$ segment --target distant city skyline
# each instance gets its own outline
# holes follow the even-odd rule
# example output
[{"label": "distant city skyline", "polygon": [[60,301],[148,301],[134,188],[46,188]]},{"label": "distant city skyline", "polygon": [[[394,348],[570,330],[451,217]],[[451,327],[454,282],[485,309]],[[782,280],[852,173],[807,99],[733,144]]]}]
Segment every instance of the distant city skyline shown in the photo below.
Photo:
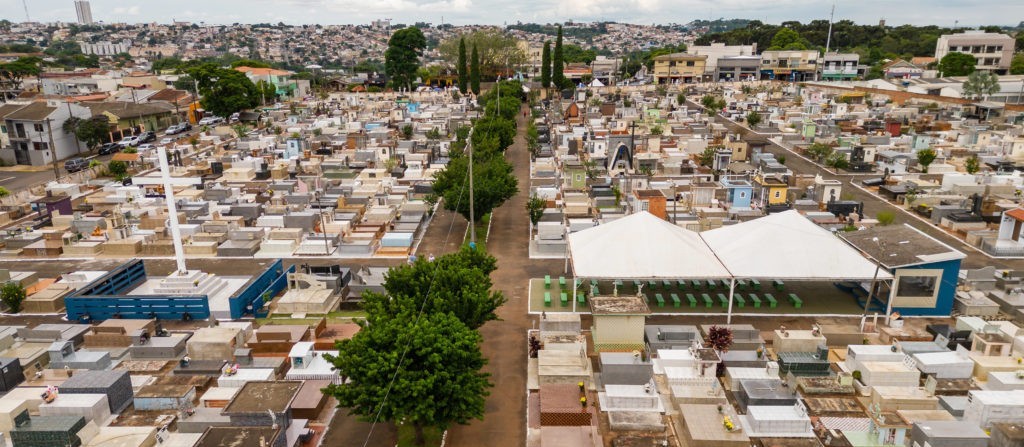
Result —
[{"label": "distant city skyline", "polygon": [[[391,18],[393,23],[427,22],[432,23],[499,25],[521,22],[547,23],[570,21],[613,21],[641,24],[686,23],[696,19],[739,18],[775,23],[789,20],[806,21],[828,18],[833,2],[828,0],[522,0],[515,2],[492,0],[382,0],[371,2],[356,0],[236,0],[157,2],[150,0],[92,0],[92,18],[98,23],[169,23],[173,20],[217,24],[245,23],[328,24],[366,24],[375,19]],[[971,27],[985,25],[1016,25],[1024,16],[1024,2],[1002,3],[985,0],[905,0],[896,4],[888,0],[836,1],[836,20],[850,20],[863,24],[877,23],[882,19],[889,25],[903,24]],[[36,22],[77,22],[75,2],[71,0],[28,0],[29,17]],[[1,18],[16,22],[26,21],[22,0],[0,0]]]}]

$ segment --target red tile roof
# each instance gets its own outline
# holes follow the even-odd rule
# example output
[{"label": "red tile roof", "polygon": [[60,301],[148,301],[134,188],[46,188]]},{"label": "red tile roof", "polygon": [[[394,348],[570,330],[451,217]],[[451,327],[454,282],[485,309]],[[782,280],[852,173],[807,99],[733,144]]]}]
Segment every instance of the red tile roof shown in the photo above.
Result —
[{"label": "red tile roof", "polygon": [[1024,209],[1020,208],[1017,208],[1012,210],[1005,212],[1005,216],[1006,215],[1013,218],[1019,221],[1024,221]]}]

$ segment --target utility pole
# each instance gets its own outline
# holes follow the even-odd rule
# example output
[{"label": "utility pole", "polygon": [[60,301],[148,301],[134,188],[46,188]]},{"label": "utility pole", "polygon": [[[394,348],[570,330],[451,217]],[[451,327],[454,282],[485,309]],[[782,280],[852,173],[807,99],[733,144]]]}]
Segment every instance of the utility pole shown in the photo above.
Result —
[{"label": "utility pole", "polygon": [[[64,87],[64,92],[67,97],[65,98],[68,110],[68,120],[74,117],[72,113],[71,103],[70,100],[70,96],[67,88],[67,84],[65,82]],[[80,154],[81,152],[80,143],[77,134],[73,132],[72,134],[74,138],[77,153]]]},{"label": "utility pole", "polygon": [[[836,4],[836,0],[834,0],[831,10],[828,30],[826,42],[826,46],[824,54],[826,58],[830,49],[830,43],[833,24],[834,19],[834,15]],[[826,66],[823,59],[822,63],[818,65],[823,71]],[[818,70],[816,67],[815,74],[815,80],[818,80]]]},{"label": "utility pole", "polygon": [[473,168],[473,154],[472,139],[473,129],[471,128],[467,136],[467,147],[469,154],[468,166],[469,188],[469,211],[470,241],[474,246],[476,242],[475,225],[474,202]]},{"label": "utility pole", "polygon": [[60,173],[57,156],[56,150],[54,142],[53,137],[51,122],[51,118],[46,118],[46,122],[49,138],[49,143],[53,165],[53,169],[55,174],[55,178],[59,183],[60,177]]}]

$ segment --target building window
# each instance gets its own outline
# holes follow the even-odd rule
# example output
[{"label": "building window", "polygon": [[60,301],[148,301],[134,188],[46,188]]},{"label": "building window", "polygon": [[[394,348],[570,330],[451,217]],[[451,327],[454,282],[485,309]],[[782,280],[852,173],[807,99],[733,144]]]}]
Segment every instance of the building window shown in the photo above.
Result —
[{"label": "building window", "polygon": [[781,198],[781,191],[776,190],[774,193],[774,198],[779,199],[777,198]]},{"label": "building window", "polygon": [[35,132],[43,132],[43,125],[38,123],[37,124],[33,124],[33,128]]},{"label": "building window", "polygon": [[693,67],[695,66],[695,62],[693,61],[687,61],[686,64],[687,67]]},{"label": "building window", "polygon": [[48,143],[42,142],[33,142],[33,149],[36,150],[41,150],[39,151],[48,150],[49,148]]},{"label": "building window", "polygon": [[739,195],[739,198],[746,198],[746,194],[745,191],[740,191],[738,195]]}]

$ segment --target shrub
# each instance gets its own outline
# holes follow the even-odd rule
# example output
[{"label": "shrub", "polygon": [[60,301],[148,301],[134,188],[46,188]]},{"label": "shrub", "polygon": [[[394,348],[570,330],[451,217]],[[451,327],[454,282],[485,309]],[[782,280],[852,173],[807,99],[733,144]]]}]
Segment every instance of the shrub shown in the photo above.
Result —
[{"label": "shrub", "polygon": [[876,218],[881,226],[885,226],[890,225],[894,222],[895,218],[895,213],[891,211],[881,211],[877,213]]},{"label": "shrub", "polygon": [[21,311],[23,301],[26,297],[26,292],[24,288],[20,283],[11,281],[4,284],[0,290],[0,301],[7,305],[10,313],[17,313]]}]

